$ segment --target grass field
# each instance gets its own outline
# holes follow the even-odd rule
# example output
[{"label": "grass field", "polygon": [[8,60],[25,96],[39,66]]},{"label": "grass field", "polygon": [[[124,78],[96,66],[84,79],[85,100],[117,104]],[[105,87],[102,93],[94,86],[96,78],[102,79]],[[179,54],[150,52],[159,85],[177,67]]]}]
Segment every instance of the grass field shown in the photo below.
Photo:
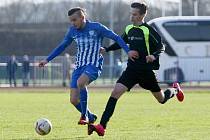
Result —
[{"label": "grass field", "polygon": [[[108,125],[106,133],[104,137],[100,137],[95,133],[89,137],[87,134],[87,126],[78,126],[77,123],[80,115],[69,102],[69,97],[68,90],[62,89],[57,90],[35,89],[36,90],[31,89],[25,90],[21,89],[13,90],[5,89],[0,91],[0,140],[56,140],[96,140],[100,139],[107,140],[210,140],[210,91],[186,91],[186,100],[182,103],[180,103],[174,98],[164,105],[158,104],[149,92],[141,91],[133,91],[129,94],[125,94],[118,102],[115,112]],[[110,94],[111,89],[103,90],[104,89],[98,90],[90,89],[90,97],[89,99],[90,109],[97,114],[100,118]],[[52,122],[53,126],[52,132],[46,136],[40,136],[35,133],[34,128],[34,124],[37,119],[42,117],[46,117]]]}]

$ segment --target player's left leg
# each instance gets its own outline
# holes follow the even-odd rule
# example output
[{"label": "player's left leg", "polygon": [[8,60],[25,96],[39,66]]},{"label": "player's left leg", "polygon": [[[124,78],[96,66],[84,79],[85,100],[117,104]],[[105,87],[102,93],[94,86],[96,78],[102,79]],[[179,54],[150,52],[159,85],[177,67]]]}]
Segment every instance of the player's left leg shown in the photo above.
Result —
[{"label": "player's left leg", "polygon": [[168,88],[170,89],[167,89],[164,91],[161,90],[157,92],[151,91],[153,95],[157,100],[158,102],[162,104],[166,103],[169,99],[174,97],[174,95],[178,92],[174,89],[172,88]]},{"label": "player's left leg", "polygon": [[176,82],[174,83],[173,84],[173,88],[177,89],[177,93],[176,96],[177,98],[181,103],[184,99],[184,94],[183,90],[182,90],[180,85],[178,85],[180,84]]},{"label": "player's left leg", "polygon": [[[181,94],[182,92],[182,96],[183,98],[182,99],[184,99],[184,95],[179,85],[180,84],[174,84],[176,85],[170,88],[168,88],[164,91],[163,92],[160,88],[156,77],[154,71],[146,71],[148,72],[143,72],[142,75],[142,79],[140,83],[139,82],[140,86],[141,86],[145,89],[150,90],[155,98],[156,98],[159,103],[163,104],[167,102],[170,98],[174,97],[174,95]],[[180,99],[177,97],[179,101],[182,101],[181,98]]]},{"label": "player's left leg", "polygon": [[167,102],[167,101],[175,96],[177,96],[178,101],[182,102],[184,99],[184,93],[181,89],[178,83],[174,83],[173,86],[174,87],[168,88],[164,91],[162,90],[160,90],[160,88],[157,82],[153,82],[153,84],[151,84],[151,88],[150,90],[155,98],[156,98],[159,103],[163,104]]},{"label": "player's left leg", "polygon": [[9,82],[11,88],[12,86],[12,77],[10,71],[9,73]]},{"label": "player's left leg", "polygon": [[14,87],[16,87],[17,86],[16,81],[16,76],[14,71],[13,77],[14,83]]},{"label": "player's left leg", "polygon": [[171,88],[167,88],[164,92],[161,90],[158,92],[152,92],[153,96],[157,99],[159,103],[163,104],[167,102],[169,99],[174,97],[174,95],[176,95],[178,100],[178,101],[182,102],[184,99],[184,93],[180,87],[178,83],[174,83],[174,86]]}]

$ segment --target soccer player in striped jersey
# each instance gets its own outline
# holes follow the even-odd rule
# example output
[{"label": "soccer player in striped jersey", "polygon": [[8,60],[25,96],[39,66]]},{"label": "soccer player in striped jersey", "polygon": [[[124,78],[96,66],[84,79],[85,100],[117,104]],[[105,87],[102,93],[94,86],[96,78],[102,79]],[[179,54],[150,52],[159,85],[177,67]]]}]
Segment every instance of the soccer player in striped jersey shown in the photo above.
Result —
[{"label": "soccer player in striped jersey", "polygon": [[129,59],[133,60],[138,57],[138,53],[135,51],[130,51],[128,47],[125,43],[122,38],[117,35],[112,31],[103,25],[97,22],[92,22],[86,19],[85,12],[82,8],[77,7],[68,11],[69,20],[72,25],[69,28],[63,40],[50,54],[46,59],[41,61],[39,65],[41,68],[54,58],[63,52],[69,45],[73,41],[75,41],[77,45],[77,50],[76,61],[75,63],[76,67],[72,75],[70,87],[71,88],[70,101],[76,108],[81,113],[81,117],[78,124],[85,125],[85,124],[94,123],[97,118],[96,114],[91,113],[88,107],[87,100],[88,102],[88,94],[87,87],[92,81],[96,80],[102,71],[103,57],[100,52],[100,48],[102,47],[102,41],[104,37],[110,38],[111,39],[118,43],[119,46],[123,48],[128,55]]}]

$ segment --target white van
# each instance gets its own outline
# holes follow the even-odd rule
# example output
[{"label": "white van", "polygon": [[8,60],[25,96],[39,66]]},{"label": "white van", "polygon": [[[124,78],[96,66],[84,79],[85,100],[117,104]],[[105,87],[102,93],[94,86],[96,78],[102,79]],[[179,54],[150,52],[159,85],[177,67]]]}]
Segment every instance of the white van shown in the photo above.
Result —
[{"label": "white van", "polygon": [[154,19],[148,22],[148,24],[155,28],[157,32],[161,35],[164,46],[165,45],[166,49],[165,53],[161,56],[160,61],[160,68],[158,72],[158,79],[162,82],[167,82],[169,83],[175,81],[183,82],[194,81],[210,81],[210,16],[183,16],[181,17],[162,17]]}]

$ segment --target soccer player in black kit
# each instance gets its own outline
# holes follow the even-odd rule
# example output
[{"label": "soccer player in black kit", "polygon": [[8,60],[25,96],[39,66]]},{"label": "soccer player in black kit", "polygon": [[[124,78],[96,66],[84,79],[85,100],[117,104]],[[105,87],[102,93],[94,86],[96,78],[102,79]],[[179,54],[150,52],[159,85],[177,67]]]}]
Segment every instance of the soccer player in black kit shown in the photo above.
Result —
[{"label": "soccer player in black kit", "polygon": [[[113,113],[117,102],[123,93],[130,90],[134,85],[139,84],[143,89],[150,90],[159,103],[164,104],[168,100],[176,95],[178,101],[182,102],[184,98],[184,94],[180,87],[179,83],[173,83],[173,87],[169,88],[164,91],[161,90],[158,84],[155,74],[153,70],[159,70],[159,56],[163,53],[165,49],[161,42],[161,38],[157,32],[150,26],[144,22],[144,18],[147,12],[147,6],[143,3],[138,3],[136,2],[131,4],[131,12],[130,17],[132,24],[126,26],[124,33],[122,36],[125,42],[129,45],[130,49],[138,52],[139,57],[135,59],[135,61],[128,60],[127,67],[126,69],[117,81],[117,82],[108,101],[104,112],[101,119],[100,124],[96,125],[90,124],[88,127],[88,135],[91,135],[95,131],[100,136],[104,136],[105,131],[107,124]],[[119,45],[115,43],[104,50],[108,51],[120,49]]]}]

